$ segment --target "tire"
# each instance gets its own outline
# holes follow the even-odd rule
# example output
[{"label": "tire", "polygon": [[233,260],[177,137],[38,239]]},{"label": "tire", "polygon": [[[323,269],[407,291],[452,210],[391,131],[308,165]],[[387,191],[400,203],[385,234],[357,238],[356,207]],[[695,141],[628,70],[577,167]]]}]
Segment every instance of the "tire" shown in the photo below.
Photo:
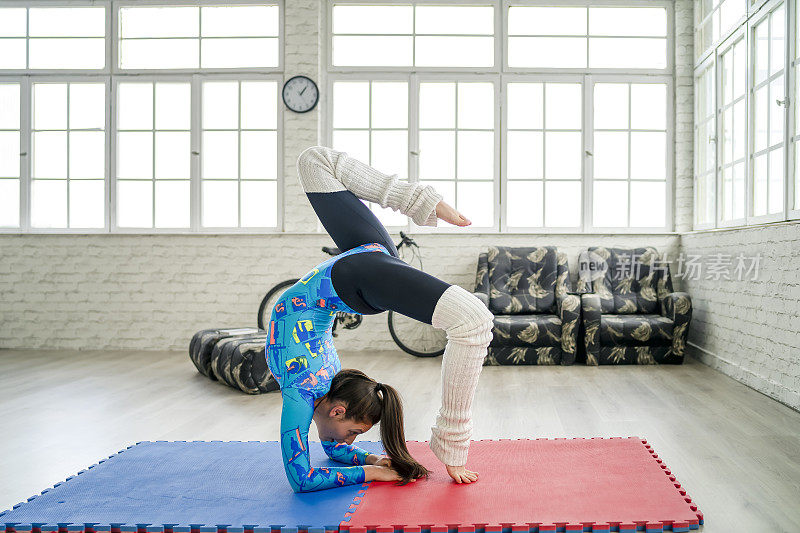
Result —
[{"label": "tire", "polygon": [[295,284],[299,279],[299,278],[282,281],[269,290],[263,299],[259,307],[257,321],[257,327],[262,330],[266,330],[265,324],[268,324],[274,302],[271,306],[269,301],[274,297],[276,299],[289,287]]},{"label": "tire", "polygon": [[[388,310],[388,323],[389,331],[394,341],[403,351],[417,357],[436,357],[443,354],[446,341],[446,335],[444,331],[423,322],[419,322],[390,310]],[[421,333],[422,341],[418,340]]]}]

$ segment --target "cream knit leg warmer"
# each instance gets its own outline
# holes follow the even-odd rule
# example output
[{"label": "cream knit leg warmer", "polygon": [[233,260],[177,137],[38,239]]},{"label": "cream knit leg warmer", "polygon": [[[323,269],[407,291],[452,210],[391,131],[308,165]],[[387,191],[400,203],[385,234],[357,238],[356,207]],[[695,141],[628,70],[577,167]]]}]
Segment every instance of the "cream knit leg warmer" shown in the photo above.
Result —
[{"label": "cream knit leg warmer", "polygon": [[471,409],[473,398],[489,343],[492,339],[493,314],[478,298],[458,285],[452,285],[446,289],[437,302],[432,315],[432,326],[445,330],[448,339],[443,356],[441,377],[442,381],[442,405],[436,420],[436,426],[432,427],[432,436],[429,446],[436,456],[446,465],[461,466],[466,464],[472,428]]},{"label": "cream knit leg warmer", "polygon": [[396,174],[388,175],[382,173],[373,167],[347,155],[347,153],[322,146],[313,146],[304,150],[298,157],[296,166],[299,178],[305,192],[332,192],[350,189],[358,198],[377,203],[383,207],[389,207],[410,217],[418,226],[437,226],[435,207],[442,199],[442,195],[429,185],[424,186],[399,180]]}]

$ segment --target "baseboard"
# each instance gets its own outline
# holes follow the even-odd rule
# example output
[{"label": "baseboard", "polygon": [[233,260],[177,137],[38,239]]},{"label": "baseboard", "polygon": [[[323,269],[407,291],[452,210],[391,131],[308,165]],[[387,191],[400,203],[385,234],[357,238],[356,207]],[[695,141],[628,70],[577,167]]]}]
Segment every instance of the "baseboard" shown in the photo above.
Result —
[{"label": "baseboard", "polygon": [[[687,345],[692,348],[690,355],[704,364],[719,371],[758,392],[796,411],[800,412],[800,392],[794,391],[779,383],[744,368],[738,363],[731,361],[692,342],[687,341]],[[782,397],[774,396],[766,391],[778,389]],[[748,378],[744,381],[736,376],[744,375]]]}]

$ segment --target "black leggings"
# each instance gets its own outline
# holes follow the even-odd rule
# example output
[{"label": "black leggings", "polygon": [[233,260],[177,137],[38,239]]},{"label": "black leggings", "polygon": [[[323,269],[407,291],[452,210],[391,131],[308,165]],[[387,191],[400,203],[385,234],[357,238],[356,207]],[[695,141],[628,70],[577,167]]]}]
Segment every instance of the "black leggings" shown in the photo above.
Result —
[{"label": "black leggings", "polygon": [[381,243],[393,256],[378,252],[369,252],[354,254],[340,258],[334,264],[331,271],[331,280],[334,289],[347,306],[362,314],[376,314],[390,309],[419,321],[429,324],[437,301],[450,284],[409,265],[398,257],[397,249],[386,229],[368,207],[348,189],[334,192],[312,192],[306,194],[319,219],[340,250],[345,251],[360,245],[373,242]]}]

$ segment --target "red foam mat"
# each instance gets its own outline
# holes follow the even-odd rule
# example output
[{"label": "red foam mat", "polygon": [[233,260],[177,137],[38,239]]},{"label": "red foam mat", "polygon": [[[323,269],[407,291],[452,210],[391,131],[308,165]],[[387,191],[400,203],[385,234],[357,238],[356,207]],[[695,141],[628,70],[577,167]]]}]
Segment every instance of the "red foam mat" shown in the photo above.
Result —
[{"label": "red foam mat", "polygon": [[510,527],[512,532],[559,531],[688,531],[702,524],[702,514],[645,440],[638,437],[615,437],[611,438],[488,440],[472,441],[466,468],[479,473],[479,481],[469,484],[456,484],[425,442],[408,441],[409,452],[434,473],[429,477],[401,487],[389,482],[371,482],[364,496],[357,499],[340,528],[355,533],[364,533],[367,529],[380,531],[429,529],[433,532],[446,532],[456,526],[460,532],[483,528],[488,532]]}]

